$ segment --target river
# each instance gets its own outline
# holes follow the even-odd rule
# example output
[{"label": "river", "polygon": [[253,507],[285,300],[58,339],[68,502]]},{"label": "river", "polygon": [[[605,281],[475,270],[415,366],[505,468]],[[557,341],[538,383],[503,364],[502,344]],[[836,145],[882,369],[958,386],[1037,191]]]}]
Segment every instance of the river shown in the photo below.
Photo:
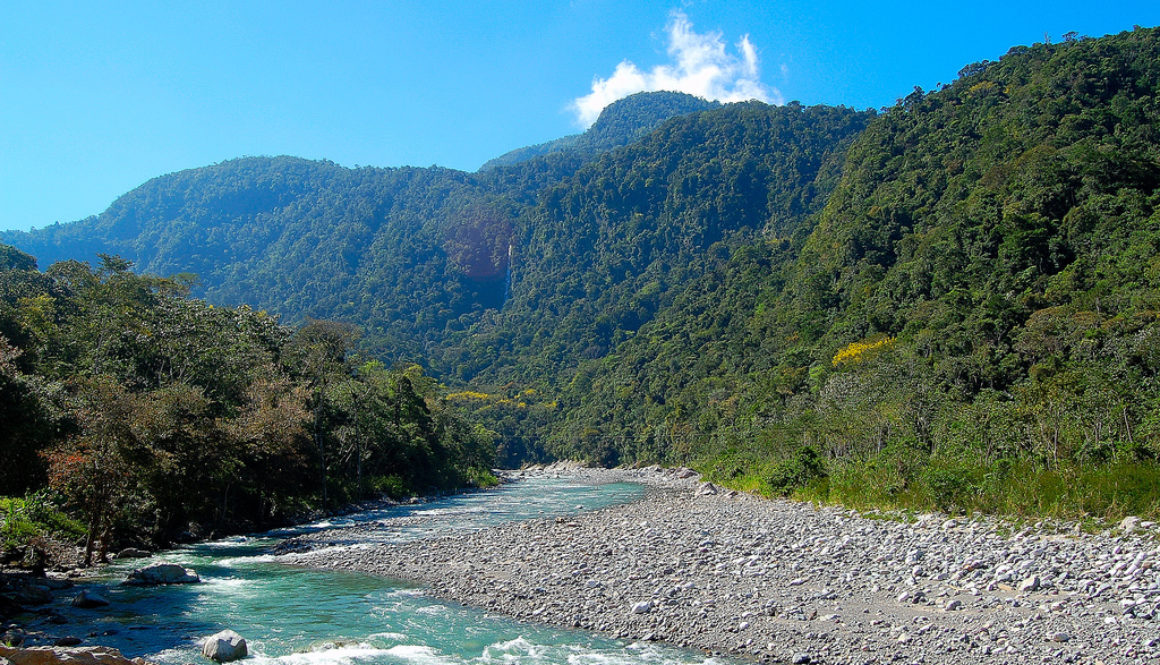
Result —
[{"label": "river", "polygon": [[[479,529],[508,521],[573,514],[638,499],[645,489],[632,483],[590,484],[578,479],[532,478],[491,490],[452,496],[414,505],[388,507],[251,537],[237,537],[167,551],[151,559],[114,564],[104,570],[101,591],[113,604],[97,611],[67,608],[68,628],[86,631],[86,642],[114,646],[127,655],[170,665],[202,661],[197,640],[227,627],[247,637],[253,665],[499,664],[512,663],[587,665],[647,664],[669,665],[724,662],[704,654],[647,643],[628,643],[588,633],[527,624],[435,599],[418,586],[365,575],[299,568],[280,563],[269,550],[286,537],[338,526],[360,525],[357,538],[333,546],[358,548],[366,542],[399,542]],[[199,571],[202,584],[146,588],[122,586],[118,583],[131,568],[161,561],[179,563]]]}]

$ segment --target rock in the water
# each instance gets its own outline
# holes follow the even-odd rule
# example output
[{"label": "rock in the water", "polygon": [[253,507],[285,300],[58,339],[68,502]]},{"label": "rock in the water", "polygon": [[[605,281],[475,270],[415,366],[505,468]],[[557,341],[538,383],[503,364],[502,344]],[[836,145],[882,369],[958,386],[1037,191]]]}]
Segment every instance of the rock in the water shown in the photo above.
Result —
[{"label": "rock in the water", "polygon": [[81,638],[73,636],[65,636],[54,641],[54,646],[61,647],[71,647],[80,645],[83,641]]},{"label": "rock in the water", "polygon": [[122,550],[115,554],[113,558],[116,560],[124,559],[143,558],[150,556],[150,553],[142,549],[129,547]]},{"label": "rock in the water", "polygon": [[202,647],[202,655],[220,663],[229,662],[245,658],[248,652],[246,640],[233,630],[223,630],[207,638]]},{"label": "rock in the water", "polygon": [[14,665],[148,665],[142,658],[129,659],[116,649],[105,647],[76,647],[70,648],[50,647],[13,648],[0,645],[0,659],[6,659]]},{"label": "rock in the water", "polygon": [[29,605],[38,605],[50,603],[53,599],[50,589],[46,586],[38,584],[27,584],[18,590],[13,596],[14,600],[19,603]]},{"label": "rock in the water", "polygon": [[95,591],[85,589],[72,600],[72,605],[79,608],[90,609],[100,607],[104,607],[110,605],[110,601]]},{"label": "rock in the water", "polygon": [[124,584],[137,585],[150,585],[196,583],[201,581],[196,571],[174,564],[161,563],[148,566],[131,572]]},{"label": "rock in the water", "polygon": [[38,584],[46,587],[52,590],[65,590],[73,587],[74,583],[69,579],[57,576],[48,576],[38,580]]}]

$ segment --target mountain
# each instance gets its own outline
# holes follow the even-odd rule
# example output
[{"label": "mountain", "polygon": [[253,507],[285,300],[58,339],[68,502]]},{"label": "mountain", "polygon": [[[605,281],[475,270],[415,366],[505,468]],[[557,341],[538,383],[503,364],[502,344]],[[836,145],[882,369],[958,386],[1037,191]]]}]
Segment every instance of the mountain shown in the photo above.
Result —
[{"label": "mountain", "polygon": [[630,144],[642,138],[668,119],[718,107],[720,103],[677,92],[659,91],[657,92],[637,93],[613,102],[603,110],[595,123],[582,134],[571,135],[540,144],[516,149],[486,162],[480,167],[480,171],[487,171],[502,166],[508,166],[527,161],[533,158],[558,153],[570,153],[580,156],[591,156]]},{"label": "mountain", "polygon": [[[816,497],[870,505],[907,505],[1011,511],[1116,514],[1115,502],[1129,496],[1134,509],[1156,512],[1156,459],[1160,454],[1160,356],[1156,355],[1160,241],[1160,114],[1153,100],[1160,81],[1160,40],[1156,29],[1015,49],[999,61],[969,65],[953,84],[927,94],[918,90],[872,122],[846,152],[842,180],[808,224],[810,232],[780,245],[756,244],[719,256],[718,264],[607,357],[586,361],[558,398],[563,416],[550,430],[547,445],[559,455],[599,454],[605,459],[700,458],[716,477],[772,490],[812,487]],[[1135,468],[1127,477],[1111,470]]]},{"label": "mountain", "polygon": [[[394,348],[391,360],[417,356],[429,334],[440,331],[444,322],[497,302],[503,296],[502,266],[490,262],[506,260],[507,238],[483,238],[483,225],[494,224],[498,234],[509,212],[467,174],[443,169],[346,169],[330,163],[279,157],[240,159],[156,178],[118,199],[104,214],[72,224],[56,225],[28,234],[12,234],[9,240],[30,250],[45,264],[66,258],[93,260],[98,252],[123,256],[143,272],[164,275],[191,273],[198,276],[197,294],[213,302],[230,305],[247,303],[279,313],[291,324],[314,318],[358,319],[382,348]],[[481,241],[495,242],[494,253],[479,249]]]},{"label": "mountain", "polygon": [[[591,268],[616,272],[621,283],[600,297],[566,303],[566,321],[596,321],[595,310],[614,310],[633,279],[685,264],[703,248],[738,230],[756,234],[776,214],[781,225],[792,223],[828,153],[863,127],[865,115],[842,109],[747,105],[728,106],[673,119],[638,144],[580,161],[569,155],[553,155],[475,175],[446,169],[346,169],[333,164],[286,157],[241,159],[159,177],[122,196],[102,216],[3,237],[37,256],[46,265],[69,257],[95,261],[98,253],[121,255],[146,274],[196,274],[195,294],[225,305],[248,304],[279,313],[289,324],[320,317],[354,322],[364,329],[363,350],[391,362],[413,359],[466,380],[493,364],[509,366],[516,358],[492,359],[497,349],[481,349],[479,341],[495,333],[491,314],[512,298],[516,318],[506,317],[504,330],[531,330],[550,320],[539,313],[541,288],[523,289],[530,279],[552,288],[575,281],[592,290],[609,278],[582,268],[599,235],[603,250]],[[593,128],[592,146],[610,136],[610,127],[628,131],[631,116],[653,122],[656,113],[696,99],[685,95],[652,93],[607,114],[603,128]],[[567,348],[578,353],[594,345],[606,351],[616,329],[606,329],[603,342],[571,329]],[[620,193],[598,191],[627,171],[633,174]],[[652,313],[642,310],[613,328],[637,325]],[[575,201],[594,197],[605,198],[598,209]],[[658,302],[668,290],[650,286]],[[561,197],[571,197],[570,210],[560,208]],[[630,217],[631,227],[621,226],[619,216]]]},{"label": "mountain", "polygon": [[601,156],[579,168],[573,176],[545,190],[536,206],[530,207],[519,221],[510,300],[496,315],[485,317],[444,343],[445,355],[436,365],[466,381],[537,383],[544,378],[543,367],[553,367],[552,374],[565,374],[583,358],[604,357],[660,311],[704,266],[706,254],[761,238],[791,234],[822,204],[836,180],[845,146],[864,128],[872,114],[834,107],[771,106],[754,102],[730,105],[673,119],[637,143]]},{"label": "mountain", "polygon": [[315,316],[355,322],[364,330],[361,351],[388,360],[420,361],[454,391],[448,398],[502,436],[505,463],[547,455],[589,458],[610,464],[637,461],[697,462],[713,478],[752,488],[856,503],[962,509],[1086,512],[1157,511],[1160,449],[1160,298],[1160,133],[1160,32],[1141,28],[1120,35],[1014,48],[998,61],[967,65],[953,84],[911,94],[880,115],[838,107],[770,106],[755,102],[703,108],[681,95],[645,95],[610,107],[587,134],[468,173],[438,169],[350,169],[289,158],[237,160],[156,179],[122,198],[98,218],[2,238],[47,263],[109,251],[131,258],[145,272],[200,274],[199,293],[217,303],[251,302],[296,323]]}]

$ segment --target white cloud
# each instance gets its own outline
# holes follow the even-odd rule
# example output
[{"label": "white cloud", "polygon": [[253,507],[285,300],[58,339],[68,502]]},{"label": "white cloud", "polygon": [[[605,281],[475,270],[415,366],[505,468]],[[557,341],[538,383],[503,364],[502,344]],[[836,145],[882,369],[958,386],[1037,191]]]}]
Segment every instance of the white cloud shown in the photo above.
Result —
[{"label": "white cloud", "polygon": [[650,71],[643,71],[627,59],[619,63],[609,78],[595,78],[590,93],[571,101],[570,108],[576,114],[578,123],[585,127],[590,126],[608,104],[634,93],[663,90],[683,92],[708,99],[729,102],[755,99],[769,103],[783,103],[780,92],[760,81],[760,68],[757,50],[746,34],[736,45],[739,56],[729,52],[720,32],[696,33],[686,15],[675,10],[667,27],[670,63],[656,66]]}]

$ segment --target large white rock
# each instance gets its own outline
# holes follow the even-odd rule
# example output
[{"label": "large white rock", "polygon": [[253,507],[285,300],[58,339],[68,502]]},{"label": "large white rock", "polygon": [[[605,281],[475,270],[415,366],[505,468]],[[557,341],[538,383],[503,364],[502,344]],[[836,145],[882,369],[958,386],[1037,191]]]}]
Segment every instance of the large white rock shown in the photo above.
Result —
[{"label": "large white rock", "polygon": [[223,630],[207,638],[202,647],[202,655],[220,663],[229,662],[245,658],[248,653],[246,640],[233,630]]},{"label": "large white rock", "polygon": [[139,585],[182,584],[200,582],[200,578],[194,570],[185,568],[176,564],[158,563],[131,572],[124,584]]}]

